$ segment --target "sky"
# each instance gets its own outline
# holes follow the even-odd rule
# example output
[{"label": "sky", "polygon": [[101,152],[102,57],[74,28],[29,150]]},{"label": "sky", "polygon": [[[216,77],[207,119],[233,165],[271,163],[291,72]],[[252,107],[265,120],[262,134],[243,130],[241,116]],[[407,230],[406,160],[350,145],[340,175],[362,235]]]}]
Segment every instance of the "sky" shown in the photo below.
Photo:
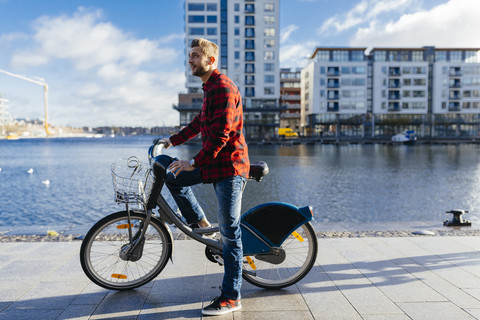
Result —
[{"label": "sky", "polygon": [[[106,126],[141,126],[145,127],[178,125],[180,115],[171,107],[178,103],[178,93],[185,93],[184,17],[183,0],[4,0],[0,0],[0,69],[32,79],[43,79],[48,85],[48,122],[57,126],[89,127]],[[280,67],[302,68],[306,65],[315,48],[320,46],[347,47],[420,47],[425,46],[480,48],[480,0],[280,0]],[[13,118],[44,119],[43,86],[0,73],[0,96],[9,99],[7,111]]]}]

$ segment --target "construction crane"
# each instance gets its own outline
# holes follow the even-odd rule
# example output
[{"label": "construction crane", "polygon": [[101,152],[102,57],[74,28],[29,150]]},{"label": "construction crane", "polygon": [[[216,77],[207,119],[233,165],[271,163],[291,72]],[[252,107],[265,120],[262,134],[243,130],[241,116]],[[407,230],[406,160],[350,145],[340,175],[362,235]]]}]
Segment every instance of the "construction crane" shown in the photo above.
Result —
[{"label": "construction crane", "polygon": [[47,123],[48,111],[48,96],[47,98],[48,90],[48,86],[44,79],[38,78],[32,79],[22,75],[19,75],[3,70],[0,69],[0,73],[3,73],[7,75],[27,81],[35,84],[43,86],[44,90],[44,99],[45,115],[45,119],[44,123],[45,129],[46,134],[48,135],[52,134],[49,129],[48,122]]}]

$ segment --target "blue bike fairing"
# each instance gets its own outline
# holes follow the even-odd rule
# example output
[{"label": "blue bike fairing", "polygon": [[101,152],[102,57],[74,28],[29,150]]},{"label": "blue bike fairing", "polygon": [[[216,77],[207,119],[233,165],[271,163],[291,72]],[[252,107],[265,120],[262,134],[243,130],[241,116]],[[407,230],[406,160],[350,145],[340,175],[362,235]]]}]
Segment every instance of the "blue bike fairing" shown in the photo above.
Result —
[{"label": "blue bike fairing", "polygon": [[[309,207],[304,207],[300,208],[286,203],[276,202],[271,203],[267,203],[254,207],[242,215],[242,223],[253,231],[265,241],[272,246],[280,246],[289,235],[300,226],[314,219]],[[248,235],[244,238],[242,233],[242,241],[244,241],[244,249],[255,245],[251,239],[252,235]],[[253,248],[246,251],[255,251]]]}]

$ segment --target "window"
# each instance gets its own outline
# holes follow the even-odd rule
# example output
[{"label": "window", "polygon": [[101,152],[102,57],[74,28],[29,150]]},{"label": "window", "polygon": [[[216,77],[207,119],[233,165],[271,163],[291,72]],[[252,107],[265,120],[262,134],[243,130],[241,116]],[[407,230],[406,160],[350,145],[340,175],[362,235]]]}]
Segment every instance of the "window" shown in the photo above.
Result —
[{"label": "window", "polygon": [[268,16],[264,16],[264,23],[268,25],[269,24],[275,24],[275,18],[274,16],[270,16],[266,15]]},{"label": "window", "polygon": [[239,12],[240,11],[240,7],[239,3],[235,3],[234,6],[234,11]]},{"label": "window", "polygon": [[236,48],[240,48],[240,40],[238,39],[234,39],[234,47]]},{"label": "window", "polygon": [[265,48],[271,48],[275,47],[275,39],[266,39],[264,40]]},{"label": "window", "polygon": [[245,28],[245,37],[255,37],[255,32],[254,30],[256,29],[252,28]]},{"label": "window", "polygon": [[240,34],[240,29],[237,27],[235,27],[234,30],[234,35],[239,36]]},{"label": "window", "polygon": [[255,56],[254,52],[245,52],[245,61],[255,61]]},{"label": "window", "polygon": [[245,73],[255,73],[255,65],[253,64],[248,63],[250,64],[245,64]]},{"label": "window", "polygon": [[264,11],[267,12],[272,12],[276,9],[275,8],[273,3],[265,3],[264,7]]},{"label": "window", "polygon": [[271,37],[275,36],[275,28],[265,28],[264,31],[264,35],[267,36],[273,36]]},{"label": "window", "polygon": [[426,68],[424,67],[414,67],[413,69],[413,73],[416,74],[426,74]]},{"label": "window", "polygon": [[365,67],[361,66],[356,66],[358,67],[352,67],[352,73],[355,74],[365,74]]},{"label": "window", "polygon": [[439,62],[442,61],[447,61],[447,52],[445,51],[436,51],[435,54],[435,61]]},{"label": "window", "polygon": [[240,52],[239,51],[235,51],[234,54],[234,58],[236,59],[240,59]]},{"label": "window", "polygon": [[374,54],[374,60],[379,62],[383,62],[386,61],[386,51],[375,51]]},{"label": "window", "polygon": [[426,80],[424,79],[412,79],[414,80],[413,83],[414,86],[425,86],[426,82]]},{"label": "window", "polygon": [[255,25],[255,23],[254,16],[245,16],[245,25],[252,26],[250,25]]},{"label": "window", "polygon": [[264,66],[264,71],[274,71],[275,67],[275,64],[271,63],[265,63]]},{"label": "window", "polygon": [[264,54],[264,60],[273,60],[274,58],[274,52],[272,51],[265,51]]},{"label": "window", "polygon": [[462,60],[462,51],[450,51],[450,61],[455,62],[461,62]]},{"label": "window", "polygon": [[235,15],[234,20],[234,21],[236,24],[240,23],[240,16],[239,15]]},{"label": "window", "polygon": [[255,88],[253,87],[246,87],[245,90],[245,96],[248,97],[254,97],[255,95]]},{"label": "window", "polygon": [[333,51],[333,61],[338,61],[336,62],[345,61],[349,61],[348,52],[349,51],[340,51],[336,50],[338,51]]},{"label": "window", "polygon": [[350,67],[341,67],[341,74],[343,75],[350,74],[351,72],[351,71]]},{"label": "window", "polygon": [[245,4],[245,13],[249,14],[248,13],[249,13],[252,14],[250,13],[255,13],[255,5],[253,4]]},{"label": "window", "polygon": [[351,54],[351,61],[364,61],[364,52],[360,51],[352,51]]},{"label": "window", "polygon": [[189,28],[189,35],[204,35],[205,31],[204,28]]},{"label": "window", "polygon": [[245,85],[255,85],[255,76],[253,75],[246,75],[245,78]]},{"label": "window", "polygon": [[275,76],[273,75],[264,75],[264,83],[274,83],[275,81]]},{"label": "window", "polygon": [[255,44],[254,40],[245,40],[245,49],[255,49]]},{"label": "window", "polygon": [[217,11],[217,4],[215,3],[207,3],[207,11]]},{"label": "window", "polygon": [[331,61],[330,60],[330,52],[326,50],[320,50],[316,52],[315,58],[317,62]]},{"label": "window", "polygon": [[204,23],[205,21],[205,16],[201,15],[189,15],[188,18],[188,22],[191,23]]},{"label": "window", "polygon": [[207,35],[217,35],[217,28],[207,28]]},{"label": "window", "polygon": [[423,55],[423,51],[412,51],[412,61],[423,61],[424,59]]},{"label": "window", "polygon": [[208,17],[207,15],[207,23],[217,23],[217,16],[213,15],[209,15]]},{"label": "window", "polygon": [[413,91],[412,94],[414,98],[423,97],[425,97],[425,91]]},{"label": "window", "polygon": [[191,11],[204,11],[205,7],[204,8],[204,4],[202,4],[190,3],[188,6],[188,10]]},{"label": "window", "polygon": [[267,95],[273,95],[275,90],[274,91],[274,87],[265,87],[264,90],[264,94]]}]

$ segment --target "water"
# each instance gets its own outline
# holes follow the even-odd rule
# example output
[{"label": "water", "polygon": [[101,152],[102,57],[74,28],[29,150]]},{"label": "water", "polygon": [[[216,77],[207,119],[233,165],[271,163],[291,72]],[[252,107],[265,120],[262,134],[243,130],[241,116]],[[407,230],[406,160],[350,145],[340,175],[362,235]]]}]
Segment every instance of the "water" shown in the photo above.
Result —
[{"label": "water", "polygon": [[[420,145],[412,146],[360,145],[340,146],[326,145],[259,146],[250,145],[250,161],[264,160],[270,166],[270,174],[260,183],[253,181],[248,183],[242,204],[244,210],[265,202],[280,201],[300,206],[310,205],[314,207],[315,223],[330,222],[366,223],[371,222],[410,222],[415,221],[434,222],[441,225],[442,221],[452,217],[444,212],[456,208],[466,209],[471,212],[464,217],[474,223],[480,223],[480,147],[476,145]],[[106,214],[124,209],[113,202],[113,192],[109,165],[115,160],[133,155],[146,162],[146,151],[154,137],[147,136],[95,139],[75,138],[53,139],[25,139],[14,141],[0,140],[0,226],[19,226],[77,224],[92,224]],[[202,185],[194,189],[210,220],[215,220],[216,203],[211,185]],[[168,149],[167,154],[188,160],[198,151],[198,146],[191,145]],[[164,196],[173,204],[168,191],[163,191]],[[49,180],[49,186],[41,182]],[[32,167],[33,173],[26,172]]]}]

